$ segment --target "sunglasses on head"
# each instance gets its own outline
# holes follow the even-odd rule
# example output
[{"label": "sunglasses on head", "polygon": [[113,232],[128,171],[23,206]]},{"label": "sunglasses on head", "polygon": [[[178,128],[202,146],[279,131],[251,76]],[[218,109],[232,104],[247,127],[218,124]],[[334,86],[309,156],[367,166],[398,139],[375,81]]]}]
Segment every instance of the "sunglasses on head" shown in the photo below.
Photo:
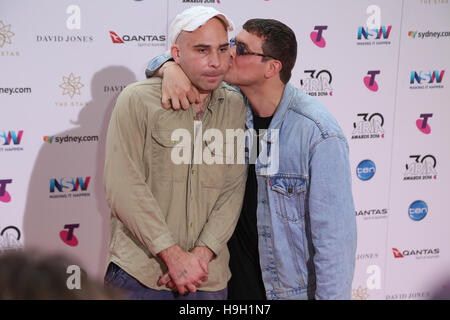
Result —
[{"label": "sunglasses on head", "polygon": [[236,46],[236,54],[240,56],[245,55],[252,55],[259,56],[267,58],[271,58],[277,60],[276,58],[269,55],[262,54],[249,51],[245,48],[244,44],[238,42],[237,43],[235,38],[232,38],[230,41],[230,48]]}]

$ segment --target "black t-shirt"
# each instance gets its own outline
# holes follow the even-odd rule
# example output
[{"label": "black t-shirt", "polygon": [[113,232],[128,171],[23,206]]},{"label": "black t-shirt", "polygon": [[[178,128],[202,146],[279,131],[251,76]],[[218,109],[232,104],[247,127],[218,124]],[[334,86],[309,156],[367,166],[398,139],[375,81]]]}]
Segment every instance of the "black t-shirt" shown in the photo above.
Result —
[{"label": "black t-shirt", "polygon": [[[243,206],[236,228],[231,238],[228,243],[228,247],[230,252],[230,261],[229,265],[231,270],[232,276],[228,284],[228,299],[239,300],[265,300],[266,298],[259,260],[258,243],[257,220],[256,209],[257,211],[257,182],[254,164],[249,164]],[[254,127],[258,136],[258,155],[259,153],[259,137],[260,129],[268,129],[273,116],[262,118],[253,113]]]}]

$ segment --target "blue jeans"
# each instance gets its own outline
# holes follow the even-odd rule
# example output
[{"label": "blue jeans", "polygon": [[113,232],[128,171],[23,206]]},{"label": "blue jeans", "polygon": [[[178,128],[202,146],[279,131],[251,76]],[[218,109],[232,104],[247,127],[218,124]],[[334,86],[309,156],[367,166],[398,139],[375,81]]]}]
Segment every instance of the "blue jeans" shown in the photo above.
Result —
[{"label": "blue jeans", "polygon": [[227,294],[227,288],[219,291],[210,292],[204,291],[198,291],[195,293],[189,293],[186,295],[182,295],[176,292],[164,290],[157,290],[146,287],[133,277],[127,273],[117,265],[113,263],[110,263],[107,270],[104,281],[105,281],[105,286],[119,289],[129,300],[226,300]]}]

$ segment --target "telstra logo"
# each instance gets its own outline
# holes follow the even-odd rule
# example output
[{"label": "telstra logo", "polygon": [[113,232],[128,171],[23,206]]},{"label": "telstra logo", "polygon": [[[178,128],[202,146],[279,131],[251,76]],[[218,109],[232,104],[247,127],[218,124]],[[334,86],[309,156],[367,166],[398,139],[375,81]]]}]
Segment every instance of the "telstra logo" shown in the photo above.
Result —
[{"label": "telstra logo", "polygon": [[426,134],[430,134],[431,132],[431,128],[429,124],[428,123],[428,119],[432,117],[434,115],[430,113],[428,114],[420,114],[420,119],[417,120],[416,123],[417,128],[423,133]]},{"label": "telstra logo", "polygon": [[5,180],[0,180],[0,202],[2,202],[7,203],[11,201],[11,197],[10,195],[6,190],[6,185],[12,183],[12,179],[3,179]]},{"label": "telstra logo", "polygon": [[369,76],[364,77],[363,81],[364,81],[365,86],[370,90],[374,92],[378,91],[379,87],[377,82],[375,80],[376,75],[378,75],[380,74],[380,70],[371,70],[373,71],[368,71],[367,74]]},{"label": "telstra logo", "polygon": [[310,37],[313,43],[317,46],[321,48],[323,48],[326,46],[326,42],[324,36],[323,38],[322,32],[325,30],[327,30],[328,26],[315,26],[314,29],[315,31],[311,32]]},{"label": "telstra logo", "polygon": [[68,229],[66,230],[62,230],[59,235],[61,240],[68,245],[73,247],[77,246],[79,242],[78,241],[77,237],[74,234],[74,229],[79,228],[80,225],[78,224],[67,224],[69,225],[64,225],[64,229]]}]

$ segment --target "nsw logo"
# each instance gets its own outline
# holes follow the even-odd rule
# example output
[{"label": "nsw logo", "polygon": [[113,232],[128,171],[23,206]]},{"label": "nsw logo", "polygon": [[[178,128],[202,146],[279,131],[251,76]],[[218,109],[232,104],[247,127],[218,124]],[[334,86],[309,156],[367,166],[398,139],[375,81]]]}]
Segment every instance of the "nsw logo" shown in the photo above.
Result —
[{"label": "nsw logo", "polygon": [[433,70],[425,71],[411,71],[410,78],[410,89],[441,89],[445,87],[442,83],[445,74],[445,70]]},{"label": "nsw logo", "polygon": [[1,143],[2,141],[0,140],[0,143],[3,145],[9,145],[12,143],[11,142],[15,145],[19,145],[21,142],[23,134],[23,130],[20,130],[16,131],[4,131],[0,132],[0,139],[2,139],[3,139],[3,143]]},{"label": "nsw logo", "polygon": [[428,212],[428,208],[427,204],[424,201],[420,200],[416,200],[418,201],[415,201],[409,206],[408,211],[409,218],[415,221],[419,221],[423,219],[424,219]]},{"label": "nsw logo", "polygon": [[58,179],[50,179],[49,188],[50,194],[49,198],[70,198],[75,197],[90,196],[90,192],[87,192],[91,179],[90,175],[84,179],[82,177],[70,178],[65,177]]},{"label": "nsw logo", "polygon": [[372,28],[360,26],[357,33],[357,45],[361,46],[384,45],[390,45],[389,37],[391,32],[392,26],[390,25],[388,26],[381,26],[378,28]]},{"label": "nsw logo", "polygon": [[369,180],[375,175],[376,169],[374,162],[370,160],[364,160],[359,163],[357,167],[356,172],[357,175],[360,180],[365,181]]}]

